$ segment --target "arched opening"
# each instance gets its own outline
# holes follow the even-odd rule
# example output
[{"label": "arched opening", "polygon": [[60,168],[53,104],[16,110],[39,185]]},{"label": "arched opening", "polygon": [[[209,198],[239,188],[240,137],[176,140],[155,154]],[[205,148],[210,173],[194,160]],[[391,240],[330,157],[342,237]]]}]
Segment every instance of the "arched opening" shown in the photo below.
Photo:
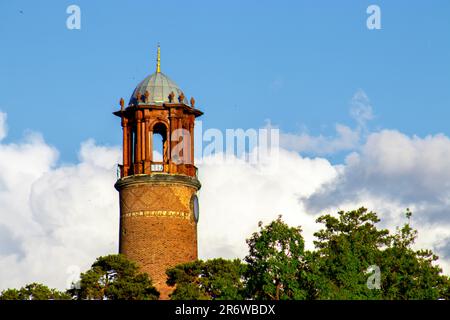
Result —
[{"label": "arched opening", "polygon": [[154,125],[153,130],[152,129],[153,134],[152,138],[153,146],[152,154],[153,162],[163,162],[165,163],[167,159],[167,135],[166,126],[162,123],[158,123]]},{"label": "arched opening", "polygon": [[153,153],[152,158],[154,162],[163,162],[163,152],[164,144],[162,135],[159,133],[153,133]]}]

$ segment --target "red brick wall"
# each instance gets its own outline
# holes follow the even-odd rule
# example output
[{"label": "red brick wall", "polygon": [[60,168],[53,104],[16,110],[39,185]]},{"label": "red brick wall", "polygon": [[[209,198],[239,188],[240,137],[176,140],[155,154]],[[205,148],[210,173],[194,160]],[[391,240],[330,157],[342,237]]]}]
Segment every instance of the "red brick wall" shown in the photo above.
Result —
[{"label": "red brick wall", "polygon": [[120,253],[124,254],[130,259],[138,263],[142,271],[148,273],[154,284],[161,294],[161,299],[167,299],[171,289],[166,284],[166,270],[170,267],[197,259],[197,227],[190,204],[192,195],[196,192],[197,188],[175,183],[152,183],[148,183],[127,185],[120,189],[120,208],[121,212],[120,227]]}]

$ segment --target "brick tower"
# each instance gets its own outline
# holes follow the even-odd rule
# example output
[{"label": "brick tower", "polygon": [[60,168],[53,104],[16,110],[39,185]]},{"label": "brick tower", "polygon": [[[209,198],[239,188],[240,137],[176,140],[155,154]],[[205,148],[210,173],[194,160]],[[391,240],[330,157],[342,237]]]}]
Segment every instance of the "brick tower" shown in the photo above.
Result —
[{"label": "brick tower", "polygon": [[198,200],[196,194],[201,185],[197,178],[197,169],[194,165],[194,119],[204,113],[195,108],[195,101],[192,97],[189,104],[182,90],[160,70],[160,49],[158,45],[157,65],[156,72],[147,77],[137,85],[126,108],[123,99],[120,100],[121,109],[113,114],[120,117],[123,130],[123,163],[120,167],[120,177],[114,186],[120,193],[120,221],[119,252],[138,263],[142,271],[148,273],[157,289],[161,292],[161,299],[167,299],[171,289],[166,284],[166,270],[170,267],[197,259],[197,240]]}]

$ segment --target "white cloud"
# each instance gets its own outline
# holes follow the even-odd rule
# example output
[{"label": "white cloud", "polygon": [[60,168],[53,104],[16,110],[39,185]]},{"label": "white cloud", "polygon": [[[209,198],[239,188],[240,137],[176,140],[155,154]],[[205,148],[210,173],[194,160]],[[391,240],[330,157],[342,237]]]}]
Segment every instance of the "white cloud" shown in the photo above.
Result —
[{"label": "white cloud", "polygon": [[[450,220],[447,210],[450,200],[450,165],[447,160],[450,154],[450,139],[442,134],[423,138],[407,136],[397,131],[385,131],[369,134],[365,143],[348,157],[343,165],[333,165],[323,158],[304,158],[294,151],[281,149],[277,161],[265,161],[255,164],[228,157],[226,161],[218,159],[221,155],[204,159],[198,168],[202,187],[200,193],[199,253],[201,258],[222,257],[243,257],[247,250],[245,240],[257,227],[258,221],[269,222],[281,213],[289,225],[302,225],[308,248],[312,248],[313,233],[319,226],[314,221],[318,214],[335,212],[339,209],[352,209],[363,205],[379,213],[385,226],[393,227],[403,223],[402,213],[407,206],[414,212],[413,223],[419,230],[419,246],[434,248],[444,259],[440,262],[450,273]],[[120,159],[120,148],[99,146],[91,139],[81,145],[78,164],[57,165],[58,153],[37,134],[28,134],[23,141],[16,143],[0,143],[0,288],[17,287],[36,280],[60,288],[66,287],[68,268],[75,264],[85,271],[97,256],[117,252],[119,217],[118,194],[113,185],[116,179],[115,165]],[[324,140],[324,149],[330,140]]]},{"label": "white cloud", "polygon": [[316,155],[321,155],[334,154],[341,151],[346,151],[355,149],[358,145],[359,139],[359,132],[347,126],[339,124],[335,125],[336,135],[329,137],[321,135],[315,136],[305,133],[298,134],[286,133],[280,133],[280,145],[284,148],[298,152],[303,152],[312,153]]},{"label": "white cloud", "polygon": [[416,136],[410,137],[394,130],[385,130],[369,135],[367,141],[358,152],[350,154],[335,180],[327,184],[310,197],[303,199],[306,207],[313,212],[317,212],[339,208],[346,209],[363,205],[377,211],[383,219],[383,225],[392,227],[404,223],[401,213],[408,207],[413,211],[413,226],[419,229],[418,247],[431,248],[437,251],[441,256],[446,258],[444,263],[446,272],[450,273],[450,214],[448,210],[450,203],[450,164],[448,160],[450,156],[450,139],[442,134],[421,138]]},{"label": "white cloud", "polygon": [[268,222],[281,213],[290,225],[302,225],[307,245],[311,248],[314,232],[319,227],[314,221],[319,214],[334,213],[340,210],[350,210],[364,206],[378,213],[382,220],[379,226],[395,231],[395,227],[403,225],[406,221],[404,213],[407,207],[413,211],[412,225],[420,231],[416,248],[431,248],[441,256],[440,265],[450,274],[450,215],[448,211],[450,203],[450,153],[450,139],[443,135],[428,136],[424,138],[410,137],[392,129],[369,134],[367,140],[357,151],[350,154],[343,165],[332,165],[323,158],[310,159],[301,157],[297,153],[281,150],[278,162],[253,165],[236,160],[229,163],[217,161],[205,161],[199,172],[204,187],[201,194],[202,216],[199,231],[202,257],[224,256],[229,257],[244,256],[247,249],[244,241],[256,228],[257,220]]},{"label": "white cloud", "polygon": [[372,107],[369,99],[366,93],[362,89],[358,89],[352,98],[350,105],[350,114],[357,123],[359,128],[362,129],[366,129],[366,123],[374,118]]},{"label": "white cloud", "polygon": [[[363,192],[398,200],[405,204],[412,203],[423,203],[436,204],[440,202],[445,203],[450,199],[450,164],[448,160],[450,156],[450,139],[443,135],[428,136],[423,139],[415,136],[409,137],[395,130],[384,130],[369,135],[366,143],[361,147],[360,151],[351,154],[346,158],[345,169],[335,182],[322,191],[329,202],[337,203],[345,199],[355,198]],[[320,199],[316,203],[323,203],[324,199],[317,194]],[[333,197],[329,194],[328,189],[333,190]],[[442,217],[450,220],[450,215],[446,215]]]},{"label": "white cloud", "polygon": [[313,159],[303,158],[296,153],[280,150],[278,161],[265,163],[261,162],[255,165],[250,164],[241,160],[222,161],[215,159],[204,159],[203,163],[199,169],[200,179],[203,186],[200,193],[200,217],[199,230],[200,256],[208,258],[222,256],[229,258],[234,257],[243,257],[247,251],[245,240],[256,230],[258,221],[269,222],[281,214],[286,222],[292,225],[301,225],[306,235],[311,238],[316,226],[313,216],[305,214],[299,198],[311,195],[324,183],[335,177],[337,171],[326,159]]},{"label": "white cloud", "polygon": [[67,270],[72,265],[79,266],[81,270],[88,268],[95,258],[101,255],[117,252],[118,220],[118,197],[113,185],[115,181],[114,165],[119,160],[119,148],[97,147],[92,140],[81,145],[80,162],[75,165],[56,166],[57,151],[45,143],[38,134],[30,134],[19,144],[0,144],[0,237],[2,241],[0,252],[0,290],[9,287],[17,287],[35,281],[42,282],[55,287],[64,288],[68,277]]},{"label": "white cloud", "polygon": [[316,136],[303,132],[299,134],[285,133],[280,133],[280,145],[289,150],[293,150],[302,153],[306,153],[318,156],[330,155],[345,151],[351,151],[356,149],[360,146],[361,140],[367,135],[367,123],[374,118],[372,108],[369,99],[364,91],[359,89],[353,96],[350,102],[350,115],[356,123],[356,126],[353,128],[339,123],[335,125],[335,135],[331,136],[325,136],[321,134]]}]

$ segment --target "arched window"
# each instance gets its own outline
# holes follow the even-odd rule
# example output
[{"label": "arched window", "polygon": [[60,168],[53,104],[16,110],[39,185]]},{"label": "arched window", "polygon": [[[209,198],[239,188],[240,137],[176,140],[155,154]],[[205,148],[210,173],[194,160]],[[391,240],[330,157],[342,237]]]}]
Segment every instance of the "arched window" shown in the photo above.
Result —
[{"label": "arched window", "polygon": [[154,125],[153,130],[153,135],[152,139],[153,143],[153,161],[156,162],[166,162],[167,156],[167,137],[166,126],[162,123],[158,123]]},{"label": "arched window", "polygon": [[163,162],[163,146],[164,148],[163,138],[161,134],[159,133],[155,133],[154,131],[153,136],[153,154],[152,158],[154,162]]}]

